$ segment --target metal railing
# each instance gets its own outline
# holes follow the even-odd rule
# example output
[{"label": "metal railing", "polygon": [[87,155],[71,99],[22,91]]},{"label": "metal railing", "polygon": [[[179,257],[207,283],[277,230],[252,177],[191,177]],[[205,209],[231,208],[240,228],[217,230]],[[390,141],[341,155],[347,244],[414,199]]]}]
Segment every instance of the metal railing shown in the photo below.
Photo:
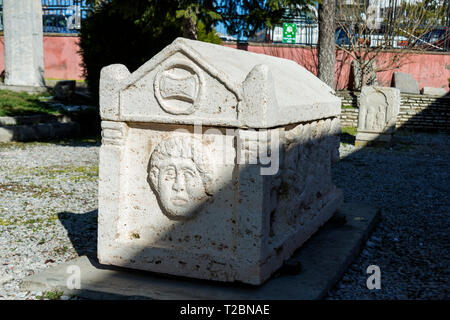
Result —
[{"label": "metal railing", "polygon": [[[81,26],[82,20],[86,17],[90,7],[85,0],[42,0],[43,22],[43,33],[57,33],[61,34],[78,33]],[[0,0],[0,30],[3,30],[3,0]]]},{"label": "metal railing", "polygon": [[[319,30],[318,24],[314,20],[308,19],[292,19],[285,22],[287,23],[296,25],[295,38],[291,43],[301,45],[310,45],[314,46],[318,44],[318,40]],[[271,28],[266,28],[256,33],[254,37],[251,37],[247,40],[251,42],[276,43],[283,43],[283,25],[277,25]]]},{"label": "metal railing", "polygon": [[[359,33],[349,37],[348,31],[338,26],[335,32],[335,43],[340,46],[350,46],[351,41],[365,41],[367,46],[372,47],[381,45],[387,49],[419,49],[427,51],[433,51],[450,52],[450,28],[447,26],[433,26],[424,34],[417,36],[410,35],[405,30],[403,34],[393,35],[385,35],[381,29],[379,33],[365,35],[360,39]],[[313,46],[318,46],[318,41],[319,27],[317,23],[310,20],[294,20],[287,23],[296,23],[296,29],[295,40],[288,42],[291,44]],[[248,42],[267,43],[279,44],[283,43],[283,25],[277,25],[272,28],[266,28],[256,33],[256,35],[247,39]]]},{"label": "metal railing", "polygon": [[[76,34],[79,32],[83,20],[91,9],[86,0],[42,0],[43,16],[43,33]],[[409,40],[415,40],[414,45],[424,50],[439,51],[450,51],[450,6],[448,6],[446,21],[446,26],[438,26],[434,27],[427,33],[414,39],[408,36]],[[295,35],[289,43],[299,45],[317,46],[318,42],[319,27],[316,19],[303,17],[290,19],[284,22],[296,25]],[[268,43],[279,44],[283,43],[283,25],[277,25],[271,28],[265,28],[252,37],[246,40],[252,42]],[[406,43],[407,37],[399,35],[393,35],[389,44],[385,42],[382,29],[379,34],[370,35],[369,39],[364,39],[364,41],[370,41],[370,46],[376,46],[384,41],[383,45],[389,48],[410,48],[411,44]],[[337,28],[335,34],[335,40],[337,45],[345,46],[356,39],[349,39],[347,34],[341,29]],[[0,0],[0,31],[3,30],[3,18],[2,14],[3,0]]]},{"label": "metal railing", "polygon": [[[352,18],[348,21],[340,21],[336,23],[335,37],[335,41],[337,45],[345,47],[355,43],[354,41],[363,42],[364,46],[375,47],[380,46],[387,49],[417,49],[429,51],[439,51],[450,52],[450,5],[447,4],[445,16],[442,20],[441,25],[429,26],[428,21],[424,21],[425,26],[416,26],[416,31],[421,29],[424,30],[422,34],[410,34],[407,30],[403,30],[397,26],[395,35],[392,31],[392,28],[388,28],[395,22],[388,18],[386,24],[384,17],[396,16],[397,4],[398,0],[389,2],[389,6],[383,8],[384,16],[379,16],[375,19],[376,25],[370,32],[364,32],[364,35],[359,35],[356,30],[354,34],[348,30],[353,28],[341,27],[352,23]],[[271,43],[286,43],[298,45],[318,46],[318,41],[319,27],[317,19],[317,11],[314,11],[313,17],[308,17],[288,18],[283,24],[261,30],[254,36],[246,40],[250,42]],[[349,14],[368,12],[368,1],[360,0],[348,0],[347,4],[351,5]],[[295,31],[289,35],[286,31],[286,24],[294,25]],[[341,17],[347,17],[346,13],[341,13]],[[355,10],[355,5],[361,7]]]}]

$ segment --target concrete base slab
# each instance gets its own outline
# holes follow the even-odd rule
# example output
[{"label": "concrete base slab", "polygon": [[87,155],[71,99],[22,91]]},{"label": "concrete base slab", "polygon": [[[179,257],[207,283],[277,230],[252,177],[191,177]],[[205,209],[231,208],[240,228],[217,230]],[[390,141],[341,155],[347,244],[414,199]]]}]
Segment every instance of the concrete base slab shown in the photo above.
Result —
[{"label": "concrete base slab", "polygon": [[24,86],[10,85],[0,84],[0,90],[9,90],[17,92],[26,92],[32,94],[36,93],[40,93],[47,92],[48,90],[48,88],[44,86]]},{"label": "concrete base slab", "polygon": [[25,125],[42,123],[47,122],[52,122],[67,123],[71,121],[70,117],[66,115],[57,115],[37,114],[39,115],[16,116],[8,116],[0,117],[0,126],[6,126]]},{"label": "concrete base slab", "polygon": [[354,146],[360,148],[369,146],[374,147],[389,147],[393,144],[392,143],[390,140],[389,142],[385,141],[373,141],[359,140],[355,140]]},{"label": "concrete base slab", "polygon": [[387,142],[391,141],[392,137],[392,134],[367,132],[359,131],[357,131],[356,138],[356,140],[365,141],[378,141]]},{"label": "concrete base slab", "polygon": [[80,127],[79,123],[75,122],[59,123],[61,122],[54,122],[42,123],[27,125],[0,126],[0,142],[22,141],[36,141],[48,139],[53,139],[69,137],[78,135],[80,132]]},{"label": "concrete base slab", "polygon": [[[101,265],[95,259],[84,256],[49,269],[24,279],[21,285],[22,290],[39,291],[61,290],[67,295],[75,295],[89,299],[159,299],[163,300],[180,299],[194,300],[198,299],[239,300],[255,299],[274,300],[306,300],[323,299],[327,293],[340,278],[351,262],[359,253],[370,232],[376,225],[380,216],[377,210],[366,205],[357,203],[346,203],[331,219],[286,262],[284,267],[261,286],[252,286],[239,283],[226,283],[192,279]],[[80,289],[69,289],[67,284],[73,283],[77,268],[72,266],[78,266],[80,271]],[[301,264],[300,273],[295,272]]]},{"label": "concrete base slab", "polygon": [[374,146],[388,146],[391,144],[392,138],[392,133],[376,133],[372,132],[358,131],[355,138],[355,146],[357,147]]}]

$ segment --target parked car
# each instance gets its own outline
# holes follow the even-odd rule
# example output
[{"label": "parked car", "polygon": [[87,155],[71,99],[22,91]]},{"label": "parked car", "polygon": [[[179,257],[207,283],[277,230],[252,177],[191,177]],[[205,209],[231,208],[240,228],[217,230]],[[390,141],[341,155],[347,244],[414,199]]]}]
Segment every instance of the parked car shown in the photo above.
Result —
[{"label": "parked car", "polygon": [[[357,42],[364,44],[368,47],[374,47],[380,45],[386,45],[388,41],[391,47],[396,48],[402,48],[408,46],[408,41],[406,37],[396,35],[389,39],[390,40],[385,39],[385,35],[381,34],[368,34],[361,36],[358,32],[352,33],[352,31],[347,30],[347,32],[341,26],[335,31],[335,41],[336,45],[345,46],[349,46],[351,41]],[[350,33],[351,39],[349,39],[348,33]]]},{"label": "parked car", "polygon": [[[335,34],[335,41],[336,45],[345,46],[349,46],[352,40],[356,45],[357,41],[368,41],[361,38],[360,40],[360,36],[357,31],[355,32],[351,30],[345,30],[344,28],[340,27],[336,29]],[[349,37],[350,34],[351,40]]]},{"label": "parked car", "polygon": [[335,41],[336,45],[344,46],[345,45],[350,45],[350,40],[346,32],[343,28],[337,28],[335,32]]},{"label": "parked car", "polygon": [[438,28],[431,30],[420,37],[416,40],[415,46],[421,47],[426,49],[435,50],[442,50],[449,49],[450,45],[450,30],[447,26],[443,28]]},{"label": "parked car", "polygon": [[388,45],[393,48],[407,48],[408,46],[408,38],[404,36],[395,35],[391,37],[386,38],[386,36],[382,34],[378,35],[371,35],[370,38],[370,45],[371,47],[375,47],[380,45],[384,45],[384,46]]},{"label": "parked car", "polygon": [[43,32],[50,33],[75,33],[78,31],[76,30],[67,28],[67,17],[63,15],[48,14],[44,14],[43,17]]}]

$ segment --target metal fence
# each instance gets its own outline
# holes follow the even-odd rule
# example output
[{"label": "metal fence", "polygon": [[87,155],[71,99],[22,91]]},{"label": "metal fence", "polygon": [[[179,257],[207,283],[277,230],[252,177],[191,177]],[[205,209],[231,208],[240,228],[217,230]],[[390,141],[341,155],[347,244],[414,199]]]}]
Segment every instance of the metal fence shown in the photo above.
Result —
[{"label": "metal fence", "polygon": [[[361,39],[358,33],[349,38],[348,31],[338,27],[335,32],[335,43],[339,46],[350,46],[351,41],[364,41],[370,47],[381,45],[386,48],[397,49],[407,48],[411,49],[415,48],[428,51],[450,51],[450,26],[435,26],[428,29],[429,31],[417,37],[412,36],[404,35],[385,35],[382,30],[377,34],[363,35]],[[254,36],[247,39],[248,42],[269,43],[277,44],[286,43],[297,45],[318,46],[319,25],[311,20],[296,20],[286,22],[289,24],[295,24],[296,27],[295,34],[289,41],[285,41],[286,28],[282,25],[277,25],[271,28],[265,28],[258,32]]]},{"label": "metal fence", "polygon": [[[90,7],[85,0],[42,0],[43,20],[43,33],[58,33],[63,34],[74,33],[78,33],[81,26],[82,20],[86,17]],[[3,30],[3,0],[0,0],[0,30]]]},{"label": "metal fence", "polygon": [[[308,19],[292,19],[285,22],[291,25],[294,24],[295,26],[295,35],[289,43],[293,44],[304,45],[310,45],[314,46],[318,44],[318,39],[319,31],[318,24],[314,20]],[[247,40],[253,42],[276,43],[283,43],[283,35],[284,29],[283,25],[277,25],[271,28],[266,28],[256,33],[254,37],[251,37]]]},{"label": "metal fence", "polygon": [[[343,26],[352,23],[351,20],[338,22],[335,32],[335,41],[338,46],[349,46],[356,41],[363,42],[365,46],[375,47],[381,45],[386,48],[400,49],[405,48],[435,51],[450,51],[450,5],[446,4],[446,12],[441,25],[420,27],[416,26],[418,30],[422,29],[428,31],[416,36],[411,34],[404,30],[400,31],[401,29],[399,24],[397,34],[393,34],[387,26],[395,22],[390,20],[391,15],[395,18],[397,15],[396,10],[400,10],[397,4],[398,0],[393,0],[374,11],[376,15],[367,9],[368,2],[363,0],[346,0],[352,4],[359,3],[362,7],[356,10],[354,6],[350,6],[350,9],[372,16],[377,23],[376,32],[369,32],[370,34],[361,35],[356,31],[353,35],[348,28],[337,27],[339,25]],[[268,43],[286,43],[299,45],[318,46],[318,41],[319,27],[317,19],[318,15],[317,10],[313,8],[312,17],[294,18],[286,19],[282,25],[277,25],[270,28],[265,28],[254,36],[246,41]],[[290,29],[290,35],[287,31],[287,25]],[[341,16],[345,17],[346,15],[341,12]],[[387,22],[384,21],[387,16]]]},{"label": "metal fence", "polygon": [[[75,34],[79,32],[83,19],[87,16],[88,12],[91,8],[85,0],[42,0],[43,18],[43,31],[46,33]],[[416,40],[415,44],[425,50],[442,51],[450,52],[450,6],[447,6],[446,26],[436,26]],[[290,19],[285,22],[295,26],[295,30],[289,42],[290,44],[314,46],[318,44],[319,27],[316,19],[303,17]],[[246,41],[277,44],[285,42],[283,36],[286,30],[282,25],[278,25],[271,28],[265,28],[252,37],[244,40]],[[349,45],[354,39],[349,39],[348,34],[341,29],[337,28],[335,34],[335,40],[336,44],[342,46]],[[409,47],[404,36],[393,35],[392,40],[388,47],[393,48],[400,48]],[[371,35],[369,39],[364,39],[364,41],[370,41],[370,46],[377,46],[384,37],[383,33],[375,35]],[[3,0],[0,0],[0,30],[3,30],[3,19],[2,12]],[[231,40],[233,37],[223,34],[223,40]],[[226,30],[218,30],[224,33]]]}]

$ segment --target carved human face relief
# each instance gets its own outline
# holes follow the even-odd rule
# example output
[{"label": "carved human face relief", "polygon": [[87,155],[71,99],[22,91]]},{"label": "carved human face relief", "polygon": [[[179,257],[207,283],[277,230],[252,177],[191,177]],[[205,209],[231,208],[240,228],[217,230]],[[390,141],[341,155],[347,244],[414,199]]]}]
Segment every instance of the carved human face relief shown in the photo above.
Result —
[{"label": "carved human face relief", "polygon": [[192,218],[196,215],[208,197],[207,190],[211,181],[210,170],[205,162],[201,152],[201,144],[193,139],[180,137],[163,141],[157,146],[151,156],[149,176],[153,188],[157,193],[160,205],[162,210],[169,218],[177,220],[184,220]]},{"label": "carved human face relief", "polygon": [[162,163],[160,170],[158,185],[159,187],[159,194],[161,202],[167,211],[174,216],[188,216],[205,196],[205,193],[201,177],[192,160],[179,158],[172,159],[168,159]]}]

